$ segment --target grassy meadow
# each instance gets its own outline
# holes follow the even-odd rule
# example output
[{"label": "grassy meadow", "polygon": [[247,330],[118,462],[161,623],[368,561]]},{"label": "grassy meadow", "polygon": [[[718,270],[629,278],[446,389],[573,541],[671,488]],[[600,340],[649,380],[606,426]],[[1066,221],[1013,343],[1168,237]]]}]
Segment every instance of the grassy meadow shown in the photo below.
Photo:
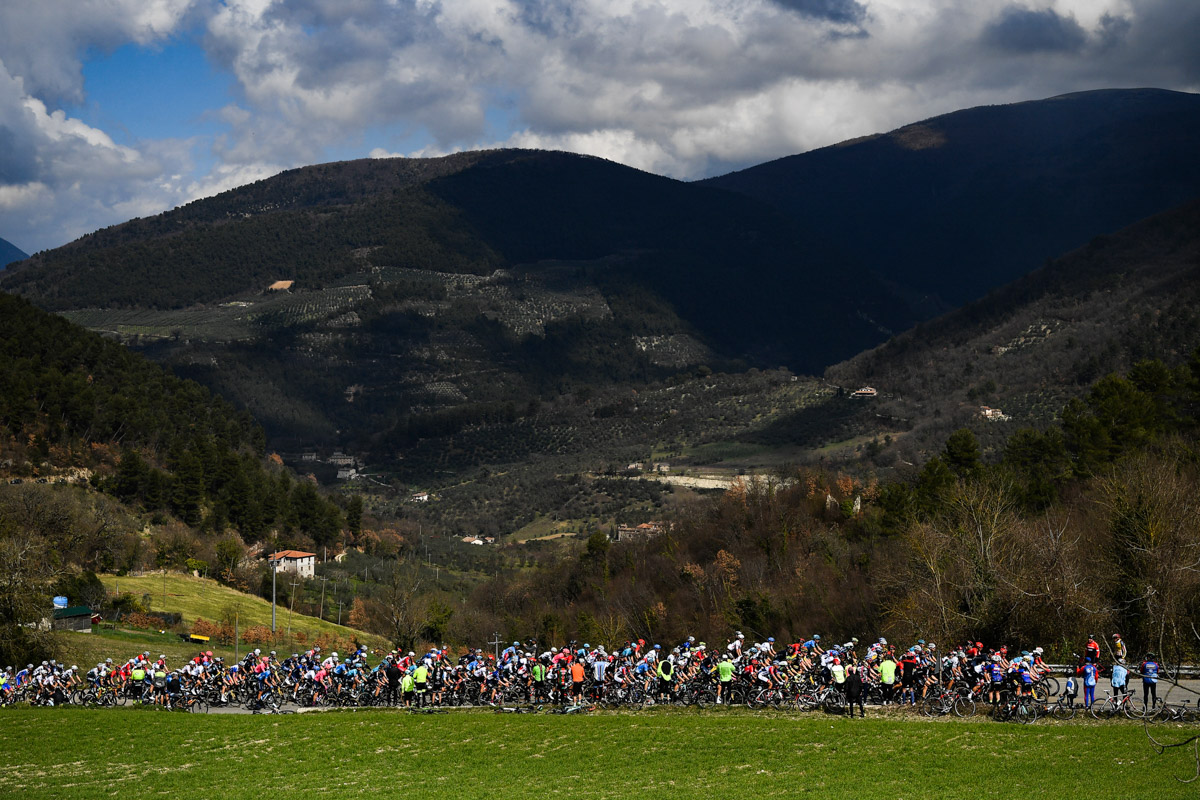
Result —
[{"label": "grassy meadow", "polygon": [[[186,574],[168,573],[165,577],[161,574],[152,574],[135,577],[108,575],[101,575],[100,579],[109,592],[129,592],[138,597],[149,595],[149,611],[181,612],[185,626],[198,618],[219,623],[226,608],[237,607],[239,616],[239,623],[242,630],[254,625],[271,627],[271,603],[259,597],[239,592],[212,579],[198,578]],[[290,612],[284,604],[276,608],[276,627],[279,632],[304,632],[311,641],[325,632],[341,637],[354,637],[373,646],[387,645],[381,638],[311,616]],[[280,573],[278,580],[282,583],[292,579],[288,573]]]},{"label": "grassy meadow", "polygon": [[[0,710],[0,745],[7,767],[0,771],[0,796],[28,798],[147,796],[222,798],[316,795],[359,796],[399,790],[425,793],[498,792],[507,797],[626,797],[635,792],[684,792],[683,796],[791,796],[925,798],[1049,797],[1057,800],[1195,797],[1194,790],[1175,781],[1195,771],[1185,748],[1156,756],[1139,726],[1131,723],[1010,725],[984,721],[850,720],[816,715],[695,712],[603,713],[589,716],[503,715],[482,711],[418,716],[399,711],[332,712],[276,716],[175,714],[132,709],[23,709]],[[1159,735],[1181,737],[1188,732],[1158,727]]]}]

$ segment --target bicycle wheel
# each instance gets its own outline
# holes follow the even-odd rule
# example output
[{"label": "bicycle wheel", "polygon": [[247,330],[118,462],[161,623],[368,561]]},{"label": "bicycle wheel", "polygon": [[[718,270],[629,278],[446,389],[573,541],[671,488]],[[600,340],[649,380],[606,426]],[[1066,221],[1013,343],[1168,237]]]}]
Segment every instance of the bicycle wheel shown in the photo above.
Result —
[{"label": "bicycle wheel", "polygon": [[1127,718],[1135,720],[1152,719],[1156,716],[1161,707],[1157,705],[1147,708],[1143,701],[1130,696],[1122,705],[1121,710]]},{"label": "bicycle wheel", "polygon": [[1058,695],[1060,691],[1060,685],[1058,679],[1053,676],[1044,676],[1041,680],[1049,695]]},{"label": "bicycle wheel", "polygon": [[1061,702],[1057,702],[1051,709],[1051,715],[1056,719],[1062,721],[1067,721],[1073,719],[1076,713],[1076,708],[1074,705]]},{"label": "bicycle wheel", "polygon": [[976,702],[969,697],[960,695],[954,700],[953,711],[958,717],[963,718],[973,716],[976,712]]},{"label": "bicycle wheel", "polygon": [[1095,719],[1099,720],[1110,719],[1116,712],[1116,707],[1115,702],[1111,697],[1101,702],[1094,702],[1089,710],[1090,715]]},{"label": "bicycle wheel", "polygon": [[193,698],[186,706],[187,710],[192,713],[203,713],[207,714],[209,711],[209,704],[204,700],[200,698]]}]

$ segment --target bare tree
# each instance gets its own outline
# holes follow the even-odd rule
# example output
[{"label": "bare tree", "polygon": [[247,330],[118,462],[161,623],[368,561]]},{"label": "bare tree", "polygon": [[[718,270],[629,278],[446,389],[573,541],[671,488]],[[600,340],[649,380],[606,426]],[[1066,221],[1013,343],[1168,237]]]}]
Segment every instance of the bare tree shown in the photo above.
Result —
[{"label": "bare tree", "polygon": [[419,564],[411,559],[403,559],[395,562],[382,578],[382,589],[374,599],[381,610],[388,635],[396,646],[402,649],[411,649],[416,641],[425,617],[425,602],[421,595],[422,581],[419,572]]}]

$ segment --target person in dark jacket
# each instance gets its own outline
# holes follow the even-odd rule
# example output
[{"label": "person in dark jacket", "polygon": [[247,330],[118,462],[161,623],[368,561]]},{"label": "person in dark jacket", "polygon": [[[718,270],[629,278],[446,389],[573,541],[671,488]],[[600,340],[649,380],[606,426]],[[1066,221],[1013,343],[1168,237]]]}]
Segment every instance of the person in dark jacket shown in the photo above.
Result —
[{"label": "person in dark jacket", "polygon": [[388,665],[385,669],[385,674],[388,683],[387,688],[387,704],[396,706],[399,694],[399,687],[403,672],[393,661],[389,661]]},{"label": "person in dark jacket", "polygon": [[852,718],[855,704],[859,707],[861,717],[865,717],[865,687],[861,673],[864,667],[856,665],[847,672],[843,687],[847,700],[848,717]]}]

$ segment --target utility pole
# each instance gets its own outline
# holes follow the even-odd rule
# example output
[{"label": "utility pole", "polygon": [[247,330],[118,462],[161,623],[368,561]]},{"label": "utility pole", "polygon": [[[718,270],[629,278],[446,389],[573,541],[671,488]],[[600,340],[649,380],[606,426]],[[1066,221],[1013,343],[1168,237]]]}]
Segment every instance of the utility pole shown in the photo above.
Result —
[{"label": "utility pole", "polygon": [[276,633],[276,587],[277,561],[273,558],[271,559],[272,573],[272,623],[271,627],[272,633]]},{"label": "utility pole", "polygon": [[499,651],[498,646],[500,642],[498,632],[494,632],[494,640],[490,642],[494,645],[495,656],[498,662]]},{"label": "utility pole", "polygon": [[294,615],[294,605],[296,592],[296,588],[300,585],[298,573],[291,584],[292,591],[289,608],[289,615],[286,635],[290,640],[290,624]]},{"label": "utility pole", "polygon": [[320,576],[320,580],[322,581],[322,591],[320,605],[319,618],[323,619],[323,604],[325,593],[325,585],[328,579],[326,576]]}]

